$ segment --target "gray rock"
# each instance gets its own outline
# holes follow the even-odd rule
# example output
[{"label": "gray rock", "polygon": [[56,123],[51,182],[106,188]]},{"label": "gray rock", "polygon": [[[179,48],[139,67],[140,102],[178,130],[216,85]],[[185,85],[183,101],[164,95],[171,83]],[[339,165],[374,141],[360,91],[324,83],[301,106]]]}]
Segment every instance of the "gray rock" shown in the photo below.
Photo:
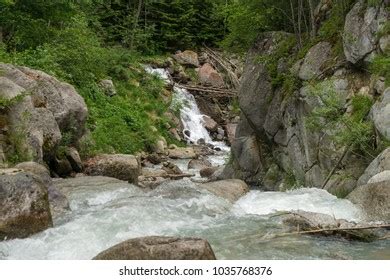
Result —
[{"label": "gray rock", "polygon": [[83,166],[82,161],[78,152],[76,148],[72,147],[69,147],[66,152],[66,157],[70,164],[74,172],[81,172],[83,168]]},{"label": "gray rock", "polygon": [[183,174],[182,170],[176,165],[174,163],[170,162],[164,162],[163,165],[162,169],[168,173],[168,174],[177,175]]},{"label": "gray rock", "polygon": [[173,159],[192,159],[197,158],[197,156],[193,148],[192,147],[188,147],[186,148],[182,148],[170,149],[168,152],[168,156]]},{"label": "gray rock", "polygon": [[52,220],[48,198],[47,187],[41,179],[30,173],[25,172],[21,172],[15,169],[11,170],[8,169],[4,170],[0,170],[0,240],[7,238],[24,238],[44,230],[52,226]]},{"label": "gray rock", "polygon": [[248,186],[244,181],[235,179],[230,179],[228,180],[224,180],[207,183],[199,185],[199,187],[208,191],[212,193],[217,196],[227,199],[229,202],[233,203],[235,202],[249,191],[249,187]]},{"label": "gray rock", "polygon": [[379,44],[381,51],[385,53],[390,47],[390,35],[386,35],[382,37],[381,38],[379,42]]},{"label": "gray rock", "polygon": [[326,64],[330,59],[331,50],[332,46],[329,42],[320,42],[311,48],[308,52],[305,57],[302,65],[299,72],[299,78],[303,80],[309,80],[314,78],[321,74],[323,69]]},{"label": "gray rock", "polygon": [[85,173],[89,175],[96,176],[103,176],[112,177],[120,180],[127,181],[131,183],[137,184],[140,173],[140,165],[136,157],[132,155],[116,154],[112,155],[100,155],[85,162]]},{"label": "gray rock", "polygon": [[227,136],[228,143],[230,143],[230,144],[234,141],[236,133],[237,125],[237,123],[229,123],[227,124],[226,124],[225,128]]},{"label": "gray rock", "polygon": [[379,173],[375,175],[369,179],[368,184],[381,182],[386,181],[390,181],[390,170],[386,170],[384,171]]},{"label": "gray rock", "polygon": [[14,168],[23,170],[23,171],[31,173],[39,177],[44,183],[44,184],[48,185],[50,184],[52,179],[51,178],[49,170],[44,166],[38,163],[34,162],[24,162],[17,164]]},{"label": "gray rock", "polygon": [[355,64],[356,63],[363,60],[367,56],[376,50],[379,38],[378,33],[388,20],[389,14],[386,10],[384,2],[382,2],[382,6],[367,6],[365,0],[359,0],[346,16],[343,38],[344,53],[348,61]]},{"label": "gray rock", "polygon": [[195,67],[199,67],[199,63],[198,56],[196,52],[189,50],[187,50],[183,52],[177,52],[173,57],[179,64],[187,66]]},{"label": "gray rock", "polygon": [[9,109],[6,117],[9,127],[8,136],[18,137],[21,143],[22,149],[21,153],[37,162],[43,162],[44,159],[52,159],[55,155],[64,132],[70,133],[72,142],[76,143],[85,131],[85,123],[88,111],[85,103],[83,99],[75,90],[71,85],[59,81],[53,77],[43,72],[25,67],[14,66],[9,64],[0,64],[0,70],[2,74],[0,81],[0,97],[10,99],[22,94],[26,94],[23,99],[13,104]]},{"label": "gray rock", "polygon": [[126,241],[112,247],[102,252],[95,257],[94,260],[214,260],[216,259],[213,251],[209,243],[205,240],[197,238],[157,237],[159,236],[154,236],[150,237],[144,237],[132,239]]},{"label": "gray rock", "polygon": [[203,178],[209,178],[220,168],[218,167],[207,167],[200,170],[200,176]]},{"label": "gray rock", "polygon": [[372,161],[358,180],[357,184],[358,186],[367,184],[369,180],[377,174],[384,172],[382,171],[390,170],[390,148],[388,148],[385,150]]},{"label": "gray rock", "polygon": [[204,125],[207,130],[211,132],[216,132],[218,128],[218,123],[210,117],[208,116],[203,116]]},{"label": "gray rock", "polygon": [[188,164],[188,169],[193,169],[200,170],[209,167],[213,166],[212,165],[207,159],[192,159]]},{"label": "gray rock", "polygon": [[199,68],[198,73],[200,83],[205,86],[218,87],[216,88],[224,87],[225,85],[223,77],[208,63],[206,63],[201,67]]},{"label": "gray rock", "polygon": [[106,80],[101,80],[99,84],[102,89],[106,95],[111,97],[116,95],[117,94],[113,81],[108,79],[104,79]]},{"label": "gray rock", "polygon": [[68,199],[59,189],[52,185],[51,184],[48,188],[48,197],[50,206],[50,210],[53,220],[55,220],[62,216],[66,212],[71,210],[70,205]]},{"label": "gray rock", "polygon": [[381,100],[376,102],[372,108],[371,113],[374,124],[376,128],[381,135],[388,140],[390,140],[390,87],[384,91],[384,92]]},{"label": "gray rock", "polygon": [[390,222],[390,181],[381,182],[359,186],[347,196],[350,201],[359,206],[365,211],[367,215],[370,220],[377,221]]}]

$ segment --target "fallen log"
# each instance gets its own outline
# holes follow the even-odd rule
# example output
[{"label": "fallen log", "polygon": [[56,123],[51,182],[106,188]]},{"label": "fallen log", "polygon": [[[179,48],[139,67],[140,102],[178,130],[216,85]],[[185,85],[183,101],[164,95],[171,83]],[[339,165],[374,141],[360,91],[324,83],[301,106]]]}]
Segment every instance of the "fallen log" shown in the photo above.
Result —
[{"label": "fallen log", "polygon": [[[370,226],[354,227],[336,228],[320,229],[301,231],[290,232],[277,234],[259,234],[249,236],[252,238],[259,238],[259,241],[269,241],[273,239],[293,236],[302,235],[309,235],[327,233],[326,236],[335,235],[335,233],[339,233],[351,231],[368,230],[381,229],[385,229],[390,230],[390,224],[386,224],[384,225],[376,225]],[[382,240],[389,239],[390,235],[385,235],[385,236],[367,240],[368,239],[357,239],[361,241],[370,242],[376,240]],[[247,237],[233,240],[236,241],[243,241],[248,239],[248,235]]]},{"label": "fallen log", "polygon": [[158,177],[163,178],[167,178],[175,180],[186,178],[192,177],[196,176],[193,174],[167,174],[165,175],[154,176],[152,175],[142,176],[147,179],[148,178],[154,178]]},{"label": "fallen log", "polygon": [[367,233],[359,234],[352,233],[355,231],[360,231],[378,229],[385,229],[390,230],[390,223],[385,225],[362,226],[360,227],[350,227],[328,228],[314,229],[312,230],[298,231],[279,234],[275,235],[274,238],[277,238],[298,235],[313,234],[317,234],[334,235],[339,233],[352,239],[357,240],[368,242],[373,241],[376,239],[382,239],[379,237],[375,238],[374,234]]},{"label": "fallen log", "polygon": [[204,45],[204,48],[207,55],[217,63],[220,67],[226,71],[230,80],[232,84],[236,89],[240,87],[240,82],[237,76],[231,68],[235,69],[238,67],[231,62],[225,59],[216,53],[211,49]]},{"label": "fallen log", "polygon": [[196,86],[192,86],[181,84],[176,84],[178,87],[186,89],[192,91],[203,92],[214,93],[226,96],[230,96],[232,97],[236,95],[238,91],[230,89],[225,89],[208,87]]}]

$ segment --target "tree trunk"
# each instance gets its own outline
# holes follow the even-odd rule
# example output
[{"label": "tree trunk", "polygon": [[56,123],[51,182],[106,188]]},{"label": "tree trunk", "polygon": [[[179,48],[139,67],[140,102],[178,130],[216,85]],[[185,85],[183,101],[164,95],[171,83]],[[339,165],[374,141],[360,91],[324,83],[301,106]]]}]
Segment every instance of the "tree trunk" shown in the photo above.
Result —
[{"label": "tree trunk", "polygon": [[134,21],[132,33],[130,43],[130,49],[132,50],[134,49],[134,45],[135,35],[137,31],[136,30],[138,26],[138,22],[140,17],[141,12],[143,3],[143,0],[139,0],[138,3],[138,7],[134,17]]},{"label": "tree trunk", "polygon": [[308,0],[308,2],[310,13],[310,19],[311,29],[310,34],[311,38],[313,38],[315,37],[317,32],[316,27],[314,13],[314,9],[313,2],[312,0]]},{"label": "tree trunk", "polygon": [[295,14],[293,0],[288,1],[290,2],[291,16],[292,21],[293,25],[294,33],[297,39],[297,41],[299,49],[301,48],[301,44],[299,34],[297,28],[296,20],[295,18]]}]

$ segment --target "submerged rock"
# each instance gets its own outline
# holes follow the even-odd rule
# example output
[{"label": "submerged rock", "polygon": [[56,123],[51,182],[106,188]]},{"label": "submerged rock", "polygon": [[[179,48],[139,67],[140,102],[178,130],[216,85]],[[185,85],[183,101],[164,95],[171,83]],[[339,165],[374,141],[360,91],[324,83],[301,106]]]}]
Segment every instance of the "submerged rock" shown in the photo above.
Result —
[{"label": "submerged rock", "polygon": [[15,169],[0,170],[0,240],[7,238],[24,238],[44,230],[52,226],[52,219],[50,211],[47,188],[43,181],[33,174],[19,171]]},{"label": "submerged rock", "polygon": [[336,219],[331,216],[326,214],[302,211],[294,211],[287,214],[283,219],[283,223],[289,226],[293,232],[298,232],[313,231],[312,234],[317,234],[327,236],[340,236],[347,239],[367,242],[375,240],[381,235],[382,231],[381,229],[360,229],[361,227],[368,226],[368,224],[361,224],[340,219]]},{"label": "submerged rock", "polygon": [[244,181],[236,179],[232,179],[228,180],[224,180],[207,183],[199,185],[199,187],[208,191],[212,193],[217,196],[227,199],[229,202],[233,203],[243,196],[244,195],[249,192],[249,188],[248,186]]},{"label": "submerged rock", "polygon": [[111,177],[131,183],[137,184],[140,173],[140,165],[136,157],[132,155],[116,154],[114,155],[100,155],[85,162],[85,173],[92,176],[104,176]]},{"label": "submerged rock", "polygon": [[210,245],[206,240],[197,238],[157,237],[159,236],[153,236],[151,237],[144,237],[132,239],[126,241],[112,247],[102,252],[93,258],[95,260],[216,260],[215,255]]},{"label": "submerged rock", "polygon": [[178,166],[171,162],[164,162],[163,164],[163,168],[162,168],[167,174],[178,175],[183,174],[183,172]]},{"label": "submerged rock", "polygon": [[381,182],[375,183],[359,186],[347,196],[350,201],[359,206],[364,210],[370,220],[375,221],[379,221],[390,222],[390,181],[385,181]]}]

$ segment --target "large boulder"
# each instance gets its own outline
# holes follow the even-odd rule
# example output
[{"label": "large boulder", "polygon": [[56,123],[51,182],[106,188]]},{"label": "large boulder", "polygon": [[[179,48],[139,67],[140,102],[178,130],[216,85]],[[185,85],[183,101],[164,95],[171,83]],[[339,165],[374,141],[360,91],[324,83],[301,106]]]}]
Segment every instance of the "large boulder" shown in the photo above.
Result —
[{"label": "large boulder", "polygon": [[370,178],[370,181],[369,179],[368,184],[381,182],[386,181],[390,181],[390,170],[386,170],[386,171],[381,172],[377,174]]},{"label": "large boulder", "polygon": [[87,107],[83,99],[76,91],[73,86],[59,81],[55,78],[41,71],[35,70],[29,68],[0,63],[0,98],[15,101],[2,113],[6,115],[7,138],[18,138],[18,145],[12,148],[27,157],[39,162],[48,161],[55,156],[58,147],[64,133],[69,137],[72,143],[76,143],[84,133],[87,114]]},{"label": "large boulder", "polygon": [[203,120],[204,126],[208,131],[212,132],[216,132],[218,128],[218,123],[210,117],[205,115],[204,117],[203,115]]},{"label": "large boulder", "polygon": [[170,149],[168,154],[169,158],[176,159],[192,159],[197,158],[197,156],[193,148],[192,147],[188,147],[186,148],[180,148]]},{"label": "large boulder", "polygon": [[198,55],[196,52],[189,50],[187,50],[183,52],[178,52],[173,56],[174,58],[179,64],[187,66],[195,67],[199,67],[199,62]]},{"label": "large boulder", "polygon": [[359,0],[346,16],[343,38],[344,53],[348,61],[354,64],[364,59],[376,50],[380,38],[379,33],[389,19],[389,13],[386,9],[386,1],[382,1],[381,6],[368,6],[365,0]]},{"label": "large boulder", "polygon": [[299,78],[303,80],[309,80],[315,78],[321,74],[325,65],[329,61],[331,57],[331,53],[332,45],[327,42],[320,42],[311,48],[307,53],[300,68],[299,74]]},{"label": "large boulder", "polygon": [[385,171],[390,170],[390,148],[388,148],[385,150],[373,160],[363,173],[358,180],[357,184],[358,186],[367,184],[371,178],[372,178],[376,175]]},{"label": "large boulder", "polygon": [[374,122],[374,124],[378,132],[386,139],[390,141],[390,87],[385,90],[381,99],[381,100],[377,101],[372,108],[371,113],[372,118]]},{"label": "large boulder", "polygon": [[17,169],[4,169],[0,171],[0,240],[7,238],[24,238],[44,230],[52,226],[52,219],[49,204],[47,187],[40,178],[30,173],[22,172]]},{"label": "large boulder", "polygon": [[140,165],[136,157],[132,155],[116,154],[112,155],[104,154],[90,159],[85,162],[85,173],[92,176],[104,176],[111,177],[131,183],[138,184],[138,177],[140,174]]},{"label": "large boulder", "polygon": [[224,87],[224,81],[222,76],[208,63],[205,63],[198,71],[199,81],[200,81],[202,85],[216,87]]},{"label": "large boulder", "polygon": [[194,169],[199,170],[210,167],[212,166],[211,162],[206,159],[192,159],[188,164],[188,169]]},{"label": "large boulder", "polygon": [[199,187],[208,191],[212,193],[217,196],[227,199],[229,202],[233,203],[236,201],[248,192],[249,192],[249,188],[248,186],[244,181],[236,179],[227,179],[229,180],[224,180],[207,183],[199,185]]},{"label": "large boulder", "polygon": [[52,179],[51,180],[50,172],[46,167],[38,163],[34,162],[24,162],[17,164],[14,168],[23,170],[23,171],[31,173],[39,177],[46,185],[50,184]]},{"label": "large boulder", "polygon": [[359,186],[347,196],[350,201],[359,206],[366,212],[368,219],[376,221],[390,222],[390,181],[385,181],[381,182],[375,183]]},{"label": "large boulder", "polygon": [[200,170],[200,176],[203,178],[209,178],[220,168],[218,167],[207,167]]},{"label": "large boulder", "polygon": [[213,251],[209,243],[205,240],[197,238],[158,237],[157,235],[152,237],[144,237],[132,239],[126,241],[112,247],[102,252],[92,259],[96,260],[214,260],[216,259]]}]

